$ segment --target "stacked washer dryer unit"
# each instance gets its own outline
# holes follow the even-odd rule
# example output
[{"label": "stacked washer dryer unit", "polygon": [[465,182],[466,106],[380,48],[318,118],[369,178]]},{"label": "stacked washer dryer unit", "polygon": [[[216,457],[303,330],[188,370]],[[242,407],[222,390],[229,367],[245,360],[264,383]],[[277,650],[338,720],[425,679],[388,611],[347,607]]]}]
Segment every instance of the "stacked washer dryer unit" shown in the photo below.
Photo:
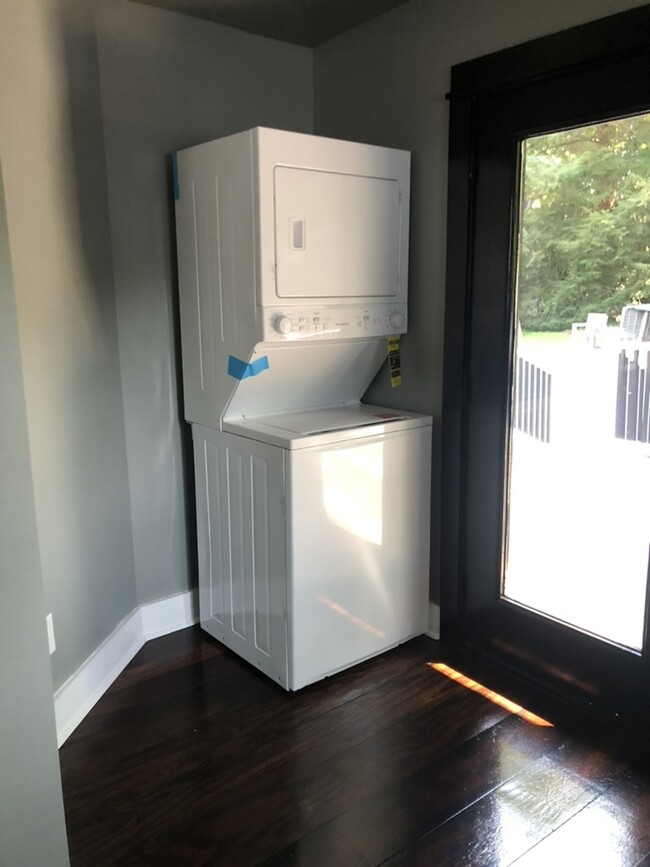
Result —
[{"label": "stacked washer dryer unit", "polygon": [[431,426],[430,417],[360,404],[360,399],[387,355],[387,337],[406,331],[410,156],[407,152],[268,129],[258,128],[177,153],[176,204],[185,412],[193,430],[197,502],[201,626],[288,690],[297,690],[423,632],[427,627]]}]

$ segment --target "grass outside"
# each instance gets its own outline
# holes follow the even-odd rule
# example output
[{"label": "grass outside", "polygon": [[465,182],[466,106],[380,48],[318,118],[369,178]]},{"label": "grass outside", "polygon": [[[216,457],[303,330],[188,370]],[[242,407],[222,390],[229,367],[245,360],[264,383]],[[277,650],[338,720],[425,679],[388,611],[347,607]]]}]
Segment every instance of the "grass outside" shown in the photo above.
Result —
[{"label": "grass outside", "polygon": [[[572,332],[568,330],[558,332],[548,331],[531,331],[523,330],[521,334],[520,341],[523,345],[558,346],[568,343],[572,338]],[[604,334],[605,341],[609,342],[612,336],[616,337],[619,331],[619,327],[618,323],[608,324]]]},{"label": "grass outside", "polygon": [[552,345],[559,345],[571,339],[571,331],[556,332],[530,331],[523,331],[520,340],[525,345],[537,344]]}]

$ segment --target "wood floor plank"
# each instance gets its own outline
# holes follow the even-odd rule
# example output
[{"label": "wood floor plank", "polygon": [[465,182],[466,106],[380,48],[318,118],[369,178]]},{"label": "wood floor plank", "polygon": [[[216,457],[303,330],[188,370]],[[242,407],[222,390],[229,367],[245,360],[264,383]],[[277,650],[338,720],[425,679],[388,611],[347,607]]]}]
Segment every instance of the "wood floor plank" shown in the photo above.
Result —
[{"label": "wood floor plank", "polygon": [[[424,637],[293,695],[287,693],[196,628],[156,640],[146,645],[60,751],[72,867],[99,867],[111,864],[245,867],[302,864],[311,867],[392,864],[490,864],[489,858],[544,857],[555,836],[589,823],[592,813],[622,816],[619,843],[637,860],[645,855],[643,838],[650,833],[644,808],[629,812],[631,800],[645,804],[647,778],[633,778],[625,764],[554,729],[533,727],[427,667],[441,648]],[[491,833],[492,850],[481,844],[481,829]],[[504,837],[504,816],[513,818]]]},{"label": "wood floor plank", "polygon": [[266,867],[280,867],[285,864],[305,865],[326,864],[336,867],[346,867],[350,864],[381,864],[410,843],[464,810],[549,751],[557,748],[559,736],[552,728],[534,728],[517,717],[511,716],[452,751],[421,767],[393,787],[387,788],[360,802],[348,811],[318,828],[264,863]]},{"label": "wood floor plank", "polygon": [[[238,764],[242,756],[241,742],[247,740],[252,743],[278,738],[276,753],[283,748],[282,738],[295,738],[297,725],[307,734],[313,720],[322,728],[325,713],[334,714],[341,708],[352,726],[356,717],[373,712],[372,725],[381,724],[381,707],[409,684],[413,677],[425,679],[422,651],[404,647],[398,656],[389,654],[383,661],[381,677],[376,676],[376,667],[359,667],[352,675],[344,674],[332,690],[327,682],[321,688],[305,690],[296,696],[287,693],[234,656],[201,662],[188,671],[178,670],[173,665],[159,677],[147,674],[127,691],[120,689],[107,694],[65,746],[66,769],[72,773],[78,767],[85,776],[94,755],[101,764],[104,751],[113,755],[115,770],[134,753],[134,745],[130,733],[137,722],[140,747],[147,753],[149,743],[162,752],[185,750],[196,754],[200,762],[225,758],[230,751]],[[83,741],[90,731],[93,737],[92,755],[87,755]],[[181,761],[191,760],[191,756],[180,755]]]},{"label": "wood floor plank", "polygon": [[611,763],[606,754],[574,741],[570,740],[513,776],[489,794],[436,829],[408,850],[389,862],[392,867],[420,867],[430,865],[506,865],[515,861],[598,799],[612,784],[612,776],[622,772],[620,766]]},{"label": "wood floor plank", "polygon": [[[476,721],[468,725],[462,714],[468,709],[457,698],[440,703],[440,715],[457,716],[458,724],[437,722],[430,712],[411,713],[408,725],[395,714],[395,725],[388,725],[376,734],[358,740],[346,749],[341,750],[344,732],[338,727],[326,726],[315,740],[329,746],[330,756],[314,765],[308,749],[295,753],[276,768],[251,775],[245,784],[234,786],[226,798],[217,802],[221,809],[215,810],[215,792],[210,790],[198,797],[191,817],[165,832],[158,844],[168,851],[193,836],[196,826],[208,831],[209,839],[219,839],[224,863],[255,863],[332,818],[348,810],[359,800],[389,785],[431,757],[476,735]],[[498,720],[498,714],[482,717],[483,724],[489,725]],[[200,858],[207,852],[195,852],[195,857]],[[400,709],[408,714],[408,704]]]},{"label": "wood floor plank", "polygon": [[[147,678],[140,689],[134,688],[130,706],[117,705],[97,736],[98,756],[90,756],[85,736],[62,749],[64,789],[76,846],[86,859],[96,852],[97,840],[119,838],[124,846],[139,846],[144,834],[150,841],[178,829],[173,841],[164,838],[159,847],[166,851],[186,834],[185,825],[197,826],[203,820],[229,852],[237,851],[250,826],[251,809],[264,820],[274,810],[278,791],[293,790],[297,803],[284,805],[273,821],[273,845],[282,848],[314,825],[330,818],[352,801],[437,754],[502,719],[505,713],[430,671],[424,661],[430,656],[416,645],[297,695],[287,695],[248,666],[237,666],[235,682],[224,689],[224,678],[197,679],[204,694],[198,701],[195,676],[175,669],[165,677],[166,689],[159,689],[158,678]],[[177,682],[181,678],[194,686],[183,694]],[[275,851],[266,845],[259,857]],[[143,814],[142,803],[156,808]],[[105,766],[105,755],[112,755],[109,769]],[[129,732],[138,729],[137,743]]]},{"label": "wood floor plank", "polygon": [[635,867],[650,855],[650,784],[636,775],[627,773],[572,820],[567,822],[516,861],[517,867],[546,867],[550,864],[561,864],[567,853],[578,852],[584,864],[611,864],[620,867]]}]

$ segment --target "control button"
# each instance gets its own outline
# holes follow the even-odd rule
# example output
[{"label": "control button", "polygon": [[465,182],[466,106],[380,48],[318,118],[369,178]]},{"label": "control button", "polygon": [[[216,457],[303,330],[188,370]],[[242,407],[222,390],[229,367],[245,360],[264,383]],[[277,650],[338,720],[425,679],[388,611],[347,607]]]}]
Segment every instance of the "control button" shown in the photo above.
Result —
[{"label": "control button", "polygon": [[398,311],[394,311],[389,314],[388,318],[388,322],[391,327],[395,329],[400,329],[404,326],[405,320],[403,313]]},{"label": "control button", "polygon": [[313,319],[314,324],[318,324],[321,322],[321,318],[317,316],[314,316]]},{"label": "control button", "polygon": [[285,335],[291,332],[292,328],[292,323],[290,318],[282,315],[277,317],[274,322],[274,328],[276,332],[280,334]]},{"label": "control button", "polygon": [[363,317],[363,321],[366,322],[367,322],[370,320],[370,316],[366,314]]},{"label": "control button", "polygon": [[307,320],[306,319],[305,317],[300,317],[299,319],[299,323],[301,324],[305,324]]}]

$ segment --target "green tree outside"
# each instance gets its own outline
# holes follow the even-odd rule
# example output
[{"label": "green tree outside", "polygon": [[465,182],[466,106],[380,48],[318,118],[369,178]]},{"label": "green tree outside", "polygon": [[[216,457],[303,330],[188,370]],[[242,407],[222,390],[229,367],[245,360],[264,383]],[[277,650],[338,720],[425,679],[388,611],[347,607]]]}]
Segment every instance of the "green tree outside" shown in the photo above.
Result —
[{"label": "green tree outside", "polygon": [[523,145],[524,166],[522,182],[519,275],[519,319],[523,329],[537,331],[563,331],[571,328],[572,322],[584,322],[589,312],[608,313],[611,322],[618,321],[623,305],[650,302],[650,114],[636,116],[527,139]]}]

